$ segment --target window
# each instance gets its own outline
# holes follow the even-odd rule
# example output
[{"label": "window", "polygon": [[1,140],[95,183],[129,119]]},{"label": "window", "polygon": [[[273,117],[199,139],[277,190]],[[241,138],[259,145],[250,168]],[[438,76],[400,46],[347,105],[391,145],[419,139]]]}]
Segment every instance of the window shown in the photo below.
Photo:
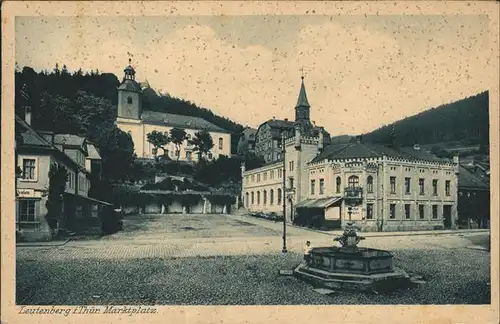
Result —
[{"label": "window", "polygon": [[450,196],[451,195],[450,190],[451,192],[450,188],[450,184],[451,184],[450,180],[446,180],[445,183],[445,192],[446,196]]},{"label": "window", "polygon": [[278,178],[282,178],[282,169],[278,169]]},{"label": "window", "polygon": [[263,192],[263,205],[266,205],[267,203],[267,192],[265,189]]},{"label": "window", "polygon": [[438,181],[437,179],[433,179],[432,183],[433,189],[433,195],[436,196],[438,195]]},{"label": "window", "polygon": [[351,189],[352,188],[358,187],[359,183],[359,178],[356,176],[352,176],[348,178],[348,185]]},{"label": "window", "polygon": [[368,193],[373,193],[373,178],[371,175],[367,177],[367,189]]},{"label": "window", "polygon": [[267,172],[264,172],[263,175],[263,179],[264,181],[267,180]]},{"label": "window", "polygon": [[28,180],[36,180],[35,167],[35,159],[23,159],[23,179]]},{"label": "window", "polygon": [[314,195],[315,193],[315,180],[311,180],[310,184],[311,186],[311,195]]},{"label": "window", "polygon": [[71,172],[68,172],[67,185],[66,189],[74,189],[75,187],[75,174]]},{"label": "window", "polygon": [[257,182],[260,182],[261,178],[261,174],[259,174],[261,173],[257,174]]},{"label": "window", "polygon": [[222,150],[223,148],[223,139],[221,136],[218,140],[218,146],[219,150]]},{"label": "window", "polygon": [[249,205],[249,195],[248,191],[245,195],[245,206],[248,207]]},{"label": "window", "polygon": [[410,219],[411,217],[411,205],[409,204],[405,204],[405,217],[406,219]]},{"label": "window", "polygon": [[270,191],[270,195],[269,202],[270,200],[270,205],[273,205],[274,203],[274,191],[272,188]]},{"label": "window", "polygon": [[324,179],[320,179],[319,182],[319,194],[322,195],[324,194]]},{"label": "window", "polygon": [[254,182],[255,182],[255,175],[251,175],[251,181]]},{"label": "window", "polygon": [[391,194],[395,194],[396,192],[396,177],[390,177],[390,192]]},{"label": "window", "polygon": [[282,191],[279,187],[277,190],[277,197],[278,195],[277,200],[278,204],[281,204],[282,200]]},{"label": "window", "polygon": [[390,204],[390,219],[395,219],[395,213],[396,205],[394,204]]},{"label": "window", "polygon": [[253,206],[254,202],[254,192],[251,192],[251,203]]},{"label": "window", "polygon": [[425,183],[424,179],[419,179],[419,185],[420,195],[424,195],[425,193]]},{"label": "window", "polygon": [[35,222],[35,206],[36,200],[30,199],[21,199],[23,200],[19,200],[19,221],[22,222]]},{"label": "window", "polygon": [[368,203],[367,205],[366,214],[366,218],[369,219],[373,219],[373,205],[372,203]]},{"label": "window", "polygon": [[268,161],[271,161],[272,159],[272,155],[270,152],[268,155]]},{"label": "window", "polygon": [[294,161],[289,161],[289,171],[293,171],[294,169]]},{"label": "window", "polygon": [[437,219],[438,217],[438,206],[436,205],[432,205],[432,217],[433,219]]},{"label": "window", "polygon": [[412,178],[406,177],[405,180],[405,194],[410,194],[411,186],[410,187],[411,179]]},{"label": "window", "polygon": [[130,97],[127,97],[127,104],[131,105],[133,102],[132,97],[128,96]]},{"label": "window", "polygon": [[341,185],[341,179],[342,178],[338,177],[336,179],[336,193],[340,193]]},{"label": "window", "polygon": [[294,185],[294,179],[293,178],[289,178],[289,186],[290,184],[289,188],[292,189],[293,189]]},{"label": "window", "polygon": [[424,211],[424,205],[419,205],[419,217],[420,219],[424,219],[425,216]]},{"label": "window", "polygon": [[260,191],[258,191],[257,194],[257,204],[260,205]]}]

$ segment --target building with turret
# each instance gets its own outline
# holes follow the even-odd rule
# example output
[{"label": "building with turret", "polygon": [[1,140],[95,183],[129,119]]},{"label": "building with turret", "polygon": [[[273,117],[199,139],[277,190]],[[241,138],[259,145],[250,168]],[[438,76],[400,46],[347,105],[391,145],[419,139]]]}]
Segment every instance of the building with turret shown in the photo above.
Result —
[{"label": "building with turret", "polygon": [[396,141],[388,146],[378,144],[364,143],[360,137],[356,142],[344,144],[328,144],[325,140],[325,132],[319,127],[314,126],[309,120],[309,106],[302,81],[293,129],[283,132],[281,151],[285,159],[272,161],[261,168],[249,170],[242,164],[242,198],[245,208],[251,212],[275,213],[283,215],[283,201],[285,201],[285,216],[286,222],[321,227],[342,228],[348,220],[352,221],[364,231],[404,231],[455,228],[457,219],[457,206],[459,163],[457,156],[453,161],[440,159],[422,150],[418,146],[407,148],[397,146]]},{"label": "building with turret", "polygon": [[[118,89],[118,103],[116,125],[123,131],[128,133],[132,138],[134,145],[135,154],[140,158],[153,158],[157,155],[165,155],[174,160],[189,161],[196,161],[199,157],[194,151],[194,147],[190,144],[188,140],[195,136],[196,132],[206,130],[210,135],[214,143],[214,148],[204,157],[210,160],[218,158],[220,156],[231,156],[231,136],[230,132],[215,125],[201,118],[197,117],[180,115],[147,110],[143,110],[143,91],[149,88],[148,82],[140,83],[136,81],[136,73],[129,59],[129,64],[124,70],[124,77]],[[155,152],[154,147],[147,139],[147,135],[153,131],[168,132],[173,128],[182,128],[187,134],[188,139],[183,143],[178,151],[173,143],[167,145],[165,151],[160,148],[160,152]]]}]

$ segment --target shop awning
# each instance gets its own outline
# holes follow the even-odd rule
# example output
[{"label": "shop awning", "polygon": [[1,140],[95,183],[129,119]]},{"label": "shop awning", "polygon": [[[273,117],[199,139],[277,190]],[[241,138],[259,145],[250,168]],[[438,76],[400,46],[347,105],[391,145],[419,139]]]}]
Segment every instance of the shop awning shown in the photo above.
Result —
[{"label": "shop awning", "polygon": [[79,199],[86,200],[90,202],[106,206],[113,206],[113,204],[93,198],[79,195],[77,195],[69,193],[64,193],[65,195]]},{"label": "shop awning", "polygon": [[341,201],[343,197],[326,197],[328,198],[310,199],[304,200],[300,202],[295,205],[296,208],[327,208]]}]

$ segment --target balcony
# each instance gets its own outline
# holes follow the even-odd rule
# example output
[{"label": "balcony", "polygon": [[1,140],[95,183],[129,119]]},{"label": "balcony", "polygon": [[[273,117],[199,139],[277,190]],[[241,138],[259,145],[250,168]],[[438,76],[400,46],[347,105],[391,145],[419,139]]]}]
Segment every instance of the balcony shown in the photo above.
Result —
[{"label": "balcony", "polygon": [[344,200],[349,204],[359,204],[362,202],[363,198],[363,188],[359,187],[346,187],[344,193]]}]

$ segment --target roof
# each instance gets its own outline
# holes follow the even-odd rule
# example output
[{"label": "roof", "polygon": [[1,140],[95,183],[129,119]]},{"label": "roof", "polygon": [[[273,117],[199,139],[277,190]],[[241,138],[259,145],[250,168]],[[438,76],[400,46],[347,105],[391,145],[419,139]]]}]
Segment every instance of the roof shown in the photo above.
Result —
[{"label": "roof", "polygon": [[437,162],[449,162],[449,160],[438,158],[433,155],[422,150],[416,150],[412,148],[404,147],[393,148],[385,145],[369,143],[350,143],[346,144],[331,144],[325,147],[322,153],[318,155],[311,161],[312,163],[321,161],[327,159],[331,160],[336,159],[361,158],[372,158],[385,156],[397,158],[416,159]]},{"label": "roof", "polygon": [[294,129],[294,123],[293,121],[285,120],[274,119],[270,119],[260,125],[258,131],[265,124],[269,125],[272,138],[275,139],[280,139],[281,137],[281,132],[284,130],[289,131],[293,131]]},{"label": "roof", "polygon": [[458,180],[459,184],[459,187],[465,188],[488,189],[489,189],[489,183],[483,179],[473,173],[466,168],[461,165],[459,171],[459,176]]},{"label": "roof", "polygon": [[128,79],[127,79],[122,82],[122,84],[117,88],[120,90],[125,90],[135,92],[139,92],[141,91],[141,87],[139,83],[134,80]]},{"label": "roof", "polygon": [[86,139],[77,135],[71,134],[55,134],[54,137],[54,142],[56,145],[77,146],[81,146],[85,143]]},{"label": "roof", "polygon": [[204,119],[198,117],[188,116],[166,113],[147,110],[143,110],[141,118],[145,123],[158,124],[168,126],[172,126],[191,129],[195,129],[204,130],[223,133],[230,133],[230,132],[209,122]]},{"label": "roof", "polygon": [[22,145],[39,146],[37,147],[53,148],[53,146],[48,142],[40,135],[35,131],[23,120],[18,116],[17,115],[15,116],[16,120],[16,127],[22,127],[23,129],[22,134],[21,132],[22,140]]},{"label": "roof", "polygon": [[302,77],[302,81],[298,99],[296,107],[310,107],[308,101],[304,84],[304,77]]},{"label": "roof", "polygon": [[315,199],[307,199],[300,202],[295,205],[296,208],[327,208],[338,202],[343,198],[339,196],[335,196],[337,197],[330,197]]},{"label": "roof", "polygon": [[87,150],[88,154],[87,158],[89,159],[96,160],[101,160],[101,157],[96,147],[91,143],[87,143]]}]

